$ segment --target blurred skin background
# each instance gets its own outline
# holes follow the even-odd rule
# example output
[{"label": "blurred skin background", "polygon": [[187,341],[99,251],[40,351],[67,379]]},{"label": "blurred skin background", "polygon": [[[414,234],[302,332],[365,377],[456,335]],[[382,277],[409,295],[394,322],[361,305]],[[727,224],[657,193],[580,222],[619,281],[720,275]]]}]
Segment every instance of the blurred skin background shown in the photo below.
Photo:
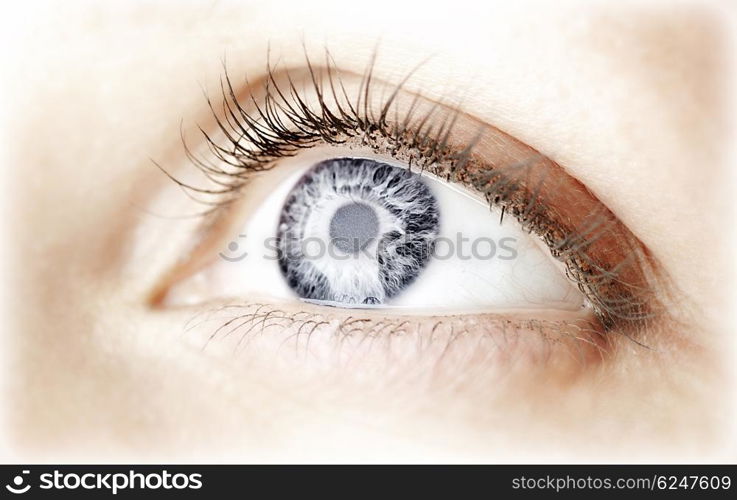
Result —
[{"label": "blurred skin background", "polygon": [[[38,3],[18,11],[18,25],[5,45],[3,162],[4,244],[3,403],[7,453],[23,461],[64,460],[398,461],[719,460],[734,456],[734,339],[732,293],[734,266],[733,118],[734,10],[724,2],[645,3],[587,2],[491,3],[459,0],[451,10],[422,2],[105,2]],[[151,308],[150,295],[182,253],[175,242],[190,237],[186,227],[151,223],[142,208],[154,197],[166,204],[173,186],[150,162],[185,167],[179,127],[196,138],[196,124],[212,123],[202,89],[217,97],[224,59],[233,75],[263,74],[268,52],[286,66],[303,67],[305,50],[319,60],[328,46],[338,68],[361,76],[378,45],[376,78],[399,81],[412,66],[432,55],[407,86],[430,98],[463,93],[463,109],[552,158],[607,206],[659,261],[677,298],[667,304],[672,321],[647,330],[648,349],[618,338],[612,356],[568,370],[508,371],[496,367],[436,366],[430,382],[412,383],[417,372],[427,375],[428,366],[404,364],[390,378],[370,355],[357,366],[327,366],[268,351],[249,353],[248,363],[217,346],[205,351],[181,333],[193,310]]]}]

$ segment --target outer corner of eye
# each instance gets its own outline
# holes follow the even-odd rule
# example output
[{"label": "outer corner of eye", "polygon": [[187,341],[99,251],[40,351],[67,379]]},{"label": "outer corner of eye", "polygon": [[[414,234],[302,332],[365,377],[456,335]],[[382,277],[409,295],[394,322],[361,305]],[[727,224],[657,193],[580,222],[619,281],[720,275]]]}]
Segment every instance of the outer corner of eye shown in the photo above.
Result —
[{"label": "outer corner of eye", "polygon": [[299,300],[331,306],[410,309],[442,314],[506,311],[523,309],[579,311],[585,306],[584,296],[565,275],[561,264],[551,256],[541,239],[523,230],[517,221],[460,188],[432,176],[418,174],[393,161],[368,155],[361,157],[336,155],[316,161],[294,158],[290,178],[276,169],[268,174],[279,178],[265,197],[257,185],[245,191],[262,200],[240,219],[244,222],[220,243],[220,248],[198,271],[174,284],[165,294],[163,304],[176,305],[203,302],[225,297],[270,297],[276,300]]}]

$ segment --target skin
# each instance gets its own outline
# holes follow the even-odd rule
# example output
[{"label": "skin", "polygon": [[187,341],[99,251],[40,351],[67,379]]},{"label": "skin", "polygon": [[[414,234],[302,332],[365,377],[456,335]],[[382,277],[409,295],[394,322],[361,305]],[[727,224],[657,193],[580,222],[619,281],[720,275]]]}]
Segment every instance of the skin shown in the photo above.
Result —
[{"label": "skin", "polygon": [[[729,240],[733,194],[729,183],[730,95],[723,74],[730,63],[734,16],[719,4],[627,7],[544,4],[515,8],[459,0],[451,13],[403,4],[299,3],[157,3],[135,6],[48,5],[19,30],[8,91],[6,143],[9,237],[5,382],[5,425],[11,452],[23,460],[371,461],[720,460],[734,456],[732,392],[733,328],[728,317],[733,250]],[[264,69],[267,46],[287,65],[304,62],[302,39],[319,55],[326,44],[341,68],[361,74],[381,35],[377,76],[391,81],[428,55],[432,56],[408,85],[431,98],[464,94],[464,109],[550,157],[582,183],[640,239],[669,279],[661,291],[670,316],[644,333],[650,350],[620,338],[606,357],[571,369],[508,370],[469,363],[460,355],[433,368],[430,362],[401,363],[393,375],[363,365],[336,367],[274,351],[267,342],[238,358],[226,344],[205,351],[181,333],[193,310],[151,308],[149,296],[181,255],[180,230],[146,216],[142,209],[153,198],[176,214],[170,183],[149,161],[184,165],[178,131],[209,121],[201,87],[216,92],[224,55],[233,74],[256,73]]]}]

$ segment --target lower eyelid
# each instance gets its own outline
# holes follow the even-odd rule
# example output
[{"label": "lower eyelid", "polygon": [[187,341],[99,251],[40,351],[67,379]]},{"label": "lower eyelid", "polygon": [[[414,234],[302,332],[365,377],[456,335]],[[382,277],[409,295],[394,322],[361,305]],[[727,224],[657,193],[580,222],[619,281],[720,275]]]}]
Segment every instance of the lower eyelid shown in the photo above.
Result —
[{"label": "lower eyelid", "polygon": [[238,303],[216,306],[192,315],[185,325],[186,337],[193,345],[218,358],[230,358],[233,362],[250,364],[266,362],[270,370],[282,365],[288,370],[301,369],[323,371],[328,369],[347,370],[352,377],[372,373],[382,377],[387,373],[409,373],[430,375],[436,370],[464,373],[479,370],[486,376],[501,371],[507,375],[521,371],[527,376],[538,369],[552,380],[568,379],[583,369],[604,361],[610,349],[610,336],[602,333],[595,319],[585,318],[556,320],[522,319],[509,315],[407,316],[351,310],[327,310],[323,307],[306,306],[304,310],[290,309],[289,305]]}]

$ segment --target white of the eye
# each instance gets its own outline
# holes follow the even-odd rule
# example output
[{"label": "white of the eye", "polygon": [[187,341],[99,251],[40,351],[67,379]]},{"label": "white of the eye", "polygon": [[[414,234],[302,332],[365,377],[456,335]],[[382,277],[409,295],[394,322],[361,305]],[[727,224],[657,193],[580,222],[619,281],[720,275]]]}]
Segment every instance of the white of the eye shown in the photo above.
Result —
[{"label": "white of the eye", "polygon": [[468,194],[462,189],[428,176],[425,180],[438,200],[441,216],[440,233],[433,256],[418,277],[408,289],[389,303],[394,306],[440,308],[459,310],[500,309],[553,309],[578,310],[584,306],[584,296],[565,275],[561,264],[553,259],[538,236],[526,233],[517,221],[508,214],[502,219],[500,210],[489,207],[487,203]]},{"label": "white of the eye", "polygon": [[[425,180],[437,198],[441,218],[440,237],[433,256],[414,282],[401,293],[378,307],[386,307],[416,310],[430,309],[436,313],[452,313],[525,309],[563,310],[574,311],[584,307],[584,295],[566,278],[562,265],[553,258],[539,237],[525,232],[514,218],[507,214],[500,225],[501,212],[469,194],[463,189],[426,175]],[[318,161],[339,155],[317,151],[284,161],[277,170],[268,174],[279,177],[277,184],[272,180],[267,188],[256,180],[243,196],[258,196],[265,190],[270,191],[250,215],[242,228],[231,240],[237,244],[236,250],[222,249],[215,261],[196,275],[171,289],[165,301],[170,304],[193,303],[220,297],[260,297],[280,299],[297,299],[282,276],[276,256],[275,236],[282,207],[291,189],[307,170]],[[511,254],[509,247],[515,248],[517,258],[507,259]],[[496,249],[492,257],[489,241],[493,241]],[[475,246],[477,258],[470,255]],[[458,246],[458,237],[465,240]],[[395,160],[386,162],[399,166]]]},{"label": "white of the eye", "polygon": [[244,192],[244,196],[257,199],[256,207],[245,220],[244,225],[233,234],[209,264],[194,275],[173,286],[167,293],[163,301],[165,305],[178,305],[195,304],[218,298],[255,297],[294,298],[294,293],[287,285],[279,269],[276,253],[275,234],[283,204],[293,186],[313,163],[305,165],[294,165],[294,159],[288,159],[283,167],[273,172],[276,179],[259,178],[252,181]]}]

